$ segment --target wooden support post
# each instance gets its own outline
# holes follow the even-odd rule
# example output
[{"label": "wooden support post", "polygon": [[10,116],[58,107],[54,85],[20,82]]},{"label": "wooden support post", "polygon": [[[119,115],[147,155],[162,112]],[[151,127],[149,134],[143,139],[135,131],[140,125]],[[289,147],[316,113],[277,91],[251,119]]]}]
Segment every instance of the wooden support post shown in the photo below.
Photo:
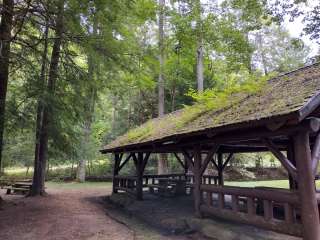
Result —
[{"label": "wooden support post", "polygon": [[137,177],[136,190],[136,196],[137,200],[142,200],[143,198],[143,172],[141,171],[143,162],[143,153],[138,153],[137,161],[136,172]]},{"label": "wooden support post", "polygon": [[188,174],[189,166],[188,162],[185,158],[184,161],[184,174],[187,175]]},{"label": "wooden support post", "polygon": [[117,193],[118,192],[116,188],[118,184],[118,180],[115,178],[119,173],[119,168],[121,160],[120,155],[119,153],[115,153],[114,155],[114,159],[113,174],[113,193]]},{"label": "wooden support post", "polygon": [[[150,155],[150,153],[146,153],[145,157],[144,155],[141,151],[137,154],[137,158],[136,156],[133,156],[133,158],[136,164],[136,174],[137,178],[136,185],[136,196],[137,200],[143,200],[143,173]],[[133,155],[135,155],[134,153]]]},{"label": "wooden support post", "polygon": [[198,147],[195,149],[194,156],[194,168],[193,166],[194,180],[193,193],[194,201],[195,213],[196,217],[202,217],[201,210],[200,212],[201,198],[201,191],[200,189],[202,176],[201,171],[201,165],[202,161],[201,156],[201,151],[200,147]]},{"label": "wooden support post", "polygon": [[[296,167],[296,163],[294,154],[294,150],[293,139],[289,139],[289,143],[287,149],[287,157],[290,162]],[[296,190],[298,187],[297,182],[288,171],[289,180],[289,184],[290,190]]]},{"label": "wooden support post", "polygon": [[320,233],[319,212],[316,197],[315,185],[314,176],[312,170],[312,164],[310,147],[309,138],[309,133],[304,131],[302,132],[298,132],[294,137],[294,150],[298,173],[298,189],[300,197],[301,207],[301,216],[303,227],[303,240],[320,240]]},{"label": "wooden support post", "polygon": [[222,186],[224,185],[223,172],[223,155],[220,151],[218,154],[218,165],[217,163],[218,167],[218,183],[221,187]]}]

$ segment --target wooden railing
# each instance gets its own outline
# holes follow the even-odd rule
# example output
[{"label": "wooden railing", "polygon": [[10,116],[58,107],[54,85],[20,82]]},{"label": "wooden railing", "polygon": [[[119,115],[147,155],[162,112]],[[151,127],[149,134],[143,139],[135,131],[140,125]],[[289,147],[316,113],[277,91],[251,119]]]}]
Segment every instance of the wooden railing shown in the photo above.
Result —
[{"label": "wooden railing", "polygon": [[[173,173],[175,174],[171,174],[151,175],[145,175],[143,176],[143,180],[144,186],[147,186],[149,184],[156,184],[158,183],[158,179],[165,178],[177,179],[181,180],[185,180],[188,182],[186,183],[193,184],[194,182],[194,176],[191,174],[187,174]],[[202,180],[202,184],[207,184],[211,185],[212,184],[217,185],[218,183],[218,177],[213,175],[203,175]]]},{"label": "wooden railing", "polygon": [[151,174],[145,175],[143,177],[143,184],[144,186],[148,186],[150,184],[156,184],[158,183],[158,179],[165,178],[177,179],[181,180],[186,179],[186,175],[185,174],[175,173],[174,174],[170,174],[152,175]]},{"label": "wooden railing", "polygon": [[123,176],[117,175],[119,176],[114,176],[113,181],[113,185],[115,189],[115,190],[119,190],[134,194],[135,194],[136,190],[137,178],[136,176]]},{"label": "wooden railing", "polygon": [[[173,174],[151,175],[151,174],[143,176],[143,187],[147,187],[150,185],[158,184],[159,183],[159,179],[164,178],[177,179],[182,180],[186,180],[187,184],[186,194],[191,194],[192,190],[192,186],[194,182],[194,176],[190,174],[184,175],[186,174],[175,173]],[[136,176],[124,176],[118,175],[113,178],[113,185],[116,191],[117,190],[128,192],[134,194],[136,190],[137,178]],[[217,185],[218,180],[217,176],[209,175],[204,175],[202,179],[202,183],[211,185],[212,184]]]},{"label": "wooden railing", "polygon": [[297,193],[283,189],[257,189],[223,186],[205,185],[201,185],[202,200],[201,201],[200,209],[203,214],[207,214],[226,219],[249,224],[275,231],[297,236],[302,236],[302,226],[300,222],[299,211],[299,201]]},{"label": "wooden railing", "polygon": [[[218,176],[210,175],[203,175],[202,178],[202,184],[207,184],[212,185],[210,184],[217,185],[218,183]],[[185,175],[187,176],[187,180],[188,182],[193,184],[194,182],[194,175],[189,174]]]}]

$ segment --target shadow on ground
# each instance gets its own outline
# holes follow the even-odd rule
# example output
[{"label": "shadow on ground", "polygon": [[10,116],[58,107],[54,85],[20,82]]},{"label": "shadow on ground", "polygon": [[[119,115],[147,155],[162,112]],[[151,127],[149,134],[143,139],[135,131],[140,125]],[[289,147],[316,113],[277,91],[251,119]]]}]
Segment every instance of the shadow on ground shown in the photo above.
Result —
[{"label": "shadow on ground", "polygon": [[184,236],[193,239],[205,239],[228,240],[253,240],[257,239],[264,240],[299,240],[300,238],[289,236],[243,224],[234,223],[214,218],[207,218],[199,219],[194,217],[193,212],[193,204],[192,197],[164,198],[149,194],[144,194],[144,201],[138,201],[124,193],[121,193],[101,198],[100,200],[105,206],[108,215],[135,231],[155,231],[165,236]]}]

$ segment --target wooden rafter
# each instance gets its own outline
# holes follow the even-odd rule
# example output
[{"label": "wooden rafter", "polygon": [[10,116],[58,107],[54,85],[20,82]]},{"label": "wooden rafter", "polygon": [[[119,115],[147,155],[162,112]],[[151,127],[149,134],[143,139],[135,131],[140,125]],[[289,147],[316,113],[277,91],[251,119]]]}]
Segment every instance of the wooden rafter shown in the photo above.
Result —
[{"label": "wooden rafter", "polygon": [[297,169],[277,147],[269,138],[262,138],[262,140],[268,148],[273,154],[282,164],[291,175],[294,179],[297,179]]}]

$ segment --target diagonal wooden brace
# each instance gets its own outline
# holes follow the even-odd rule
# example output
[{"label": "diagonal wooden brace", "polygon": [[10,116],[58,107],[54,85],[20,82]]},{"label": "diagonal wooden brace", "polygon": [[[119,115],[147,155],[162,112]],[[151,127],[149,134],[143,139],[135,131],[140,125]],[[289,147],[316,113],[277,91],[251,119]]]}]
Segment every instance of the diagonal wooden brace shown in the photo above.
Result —
[{"label": "diagonal wooden brace", "polygon": [[194,163],[191,156],[189,155],[187,151],[183,150],[182,152],[189,165],[189,169],[190,168],[193,173],[194,171]]},{"label": "diagonal wooden brace", "polygon": [[184,169],[186,167],[184,163],[177,153],[174,153],[175,156],[178,161],[183,168]]},{"label": "diagonal wooden brace", "polygon": [[200,171],[201,175],[203,174],[209,162],[213,159],[213,155],[218,151],[219,147],[220,146],[215,144],[209,152],[208,152],[206,157],[201,165],[201,167]]},{"label": "diagonal wooden brace", "polygon": [[277,147],[269,138],[263,138],[262,140],[268,148],[273,155],[277,158],[286,169],[292,177],[296,180],[297,180],[297,169]]}]

